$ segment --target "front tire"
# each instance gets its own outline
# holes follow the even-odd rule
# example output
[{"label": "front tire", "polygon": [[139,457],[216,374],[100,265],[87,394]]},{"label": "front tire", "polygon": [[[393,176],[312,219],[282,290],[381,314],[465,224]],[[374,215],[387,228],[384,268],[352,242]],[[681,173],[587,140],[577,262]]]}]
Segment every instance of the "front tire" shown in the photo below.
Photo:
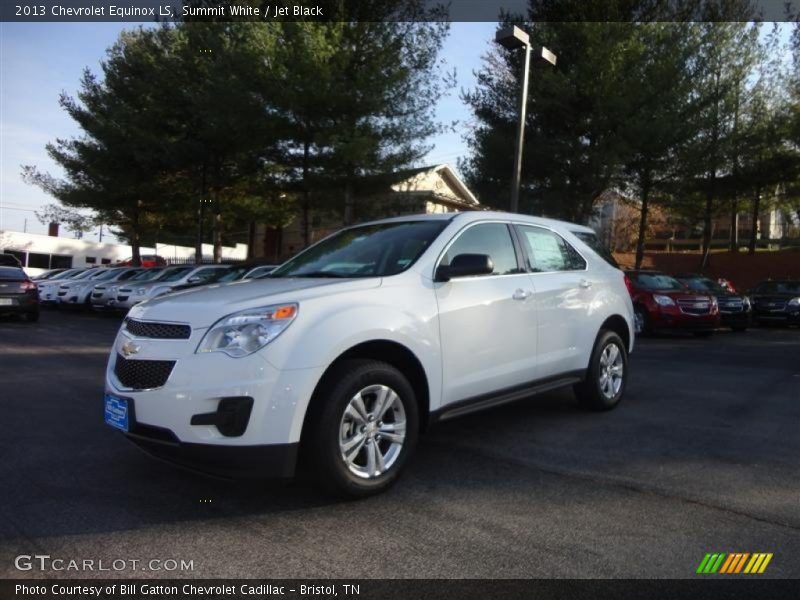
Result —
[{"label": "front tire", "polygon": [[618,405],[624,394],[626,386],[628,369],[628,359],[626,346],[618,334],[609,330],[601,330],[599,334],[593,350],[585,380],[573,387],[579,403],[585,409],[596,411],[604,411],[613,409]]},{"label": "front tire", "polygon": [[360,498],[383,492],[395,482],[417,443],[419,419],[417,401],[412,387],[402,373],[390,364],[373,360],[349,360],[344,362],[323,380],[310,408],[309,421],[303,435],[303,445],[314,475],[325,488],[336,495],[352,498]]}]

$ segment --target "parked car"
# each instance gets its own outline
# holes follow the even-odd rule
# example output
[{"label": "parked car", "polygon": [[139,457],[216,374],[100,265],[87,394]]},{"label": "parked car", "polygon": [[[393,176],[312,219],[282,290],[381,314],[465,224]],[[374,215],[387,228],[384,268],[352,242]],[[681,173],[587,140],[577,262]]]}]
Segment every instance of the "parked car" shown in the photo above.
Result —
[{"label": "parked car", "polygon": [[[140,266],[146,268],[166,266],[167,262],[164,258],[158,255],[140,255]],[[132,257],[131,257],[123,261],[118,262],[116,266],[134,266],[134,262]]]},{"label": "parked car", "polygon": [[31,280],[37,282],[43,281],[51,279],[60,274],[64,272],[70,270],[65,268],[58,268],[44,271],[34,276],[30,277]]},{"label": "parked car", "polygon": [[753,307],[753,316],[755,321],[759,323],[781,323],[791,325],[800,325],[800,281],[792,280],[771,280],[760,283],[750,294]]},{"label": "parked car", "polygon": [[266,276],[276,269],[276,265],[267,265],[259,263],[243,263],[229,266],[225,269],[219,269],[208,274],[203,277],[199,277],[191,283],[186,283],[172,287],[171,293],[212,284],[218,284]]},{"label": "parked car", "polygon": [[109,303],[116,298],[119,285],[130,280],[137,275],[143,272],[152,271],[154,268],[148,269],[137,267],[125,267],[112,270],[116,272],[111,276],[103,278],[101,282],[95,285],[91,291],[89,301],[92,309],[97,310],[101,310],[113,308],[113,302]]},{"label": "parked car", "polygon": [[112,281],[121,274],[125,272],[130,271],[130,267],[114,267],[110,268],[102,267],[91,270],[89,275],[85,277],[78,276],[67,281],[59,285],[57,295],[57,302],[59,306],[70,307],[68,306],[87,308],[91,308],[91,297],[94,287],[98,284],[102,282]]},{"label": "parked car", "polygon": [[36,284],[30,280],[21,267],[5,266],[0,266],[0,314],[20,314],[29,322],[39,321],[39,302]]},{"label": "parked car", "polygon": [[630,292],[634,308],[637,333],[647,334],[660,329],[675,329],[691,331],[698,336],[710,336],[720,323],[719,309],[716,298],[712,294],[693,292],[676,279],[661,272],[648,270],[627,271],[630,284]]},{"label": "parked car", "polygon": [[750,326],[752,313],[750,301],[747,296],[730,291],[730,287],[722,285],[716,281],[699,274],[685,273],[676,275],[675,278],[693,292],[712,294],[717,300],[720,316],[721,325],[729,327],[735,331],[744,331]]},{"label": "parked car", "polygon": [[20,267],[21,269],[21,264],[19,260],[16,256],[9,254],[4,253],[0,253],[0,266]]},{"label": "parked car", "polygon": [[564,386],[573,386],[580,404],[595,411],[615,408],[624,395],[628,373],[627,353],[633,349],[633,307],[621,273],[570,232],[581,226],[525,216],[481,211],[393,218],[344,229],[305,250],[264,278],[210,286],[148,300],[130,309],[111,350],[106,379],[105,420],[150,453],[193,468],[228,476],[291,476],[300,453],[325,486],[347,496],[364,496],[382,491],[395,481],[415,447],[419,432],[436,422]]},{"label": "parked car", "polygon": [[130,282],[126,285],[119,287],[114,307],[119,310],[128,310],[135,305],[144,301],[170,292],[174,286],[189,283],[203,282],[211,274],[217,271],[227,269],[225,265],[191,265],[187,266],[175,266],[166,268],[156,277],[151,280],[143,282]]},{"label": "parked car", "polygon": [[77,280],[87,277],[96,272],[96,269],[84,268],[76,268],[67,270],[46,280],[36,282],[40,301],[42,305],[53,304],[57,302],[59,286],[68,281]]}]

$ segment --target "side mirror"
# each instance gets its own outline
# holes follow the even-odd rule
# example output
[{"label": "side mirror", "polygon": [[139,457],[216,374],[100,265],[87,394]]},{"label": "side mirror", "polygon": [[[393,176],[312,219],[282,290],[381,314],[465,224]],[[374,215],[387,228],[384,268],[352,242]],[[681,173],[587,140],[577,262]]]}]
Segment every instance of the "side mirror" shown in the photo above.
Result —
[{"label": "side mirror", "polygon": [[436,275],[436,281],[444,282],[454,278],[461,277],[485,275],[493,273],[494,269],[494,265],[489,255],[483,254],[461,254],[454,257],[448,266],[441,265],[437,268]]}]

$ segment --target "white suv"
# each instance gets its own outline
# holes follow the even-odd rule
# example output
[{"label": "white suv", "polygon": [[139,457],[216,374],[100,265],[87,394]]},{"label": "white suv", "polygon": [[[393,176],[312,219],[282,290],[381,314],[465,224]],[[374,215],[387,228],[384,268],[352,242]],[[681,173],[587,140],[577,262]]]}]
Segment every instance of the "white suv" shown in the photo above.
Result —
[{"label": "white suv", "polygon": [[579,403],[592,410],[615,408],[624,394],[628,371],[627,354],[633,349],[633,310],[622,272],[607,263],[574,234],[591,230],[572,224],[514,214],[474,212],[394,218],[344,229],[302,252],[265,278],[203,287],[143,302],[130,311],[116,339],[106,372],[105,420],[150,453],[191,468],[226,476],[292,476],[299,458],[328,489],[355,497],[382,491],[395,481],[414,449],[419,433],[435,422],[563,386],[573,386]]}]

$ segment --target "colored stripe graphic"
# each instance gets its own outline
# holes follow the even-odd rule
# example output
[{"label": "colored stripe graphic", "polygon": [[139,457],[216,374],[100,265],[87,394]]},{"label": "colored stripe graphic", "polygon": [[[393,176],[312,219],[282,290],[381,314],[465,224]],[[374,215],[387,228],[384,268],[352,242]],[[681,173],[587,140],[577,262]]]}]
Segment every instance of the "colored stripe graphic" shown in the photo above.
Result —
[{"label": "colored stripe graphic", "polygon": [[758,571],[759,574],[764,573],[765,570],[767,566],[771,560],[773,556],[773,553],[768,553],[765,558],[760,567]]},{"label": "colored stripe graphic", "polygon": [[773,557],[773,553],[706,553],[696,571],[699,574],[760,574],[765,572],[767,566]]},{"label": "colored stripe graphic", "polygon": [[701,574],[699,573],[704,573],[704,570],[711,557],[711,553],[706,553],[705,556],[698,567],[696,573]]},{"label": "colored stripe graphic", "polygon": [[728,554],[728,556],[719,572],[722,573],[727,573],[729,568],[732,563],[734,558],[734,554]]}]

